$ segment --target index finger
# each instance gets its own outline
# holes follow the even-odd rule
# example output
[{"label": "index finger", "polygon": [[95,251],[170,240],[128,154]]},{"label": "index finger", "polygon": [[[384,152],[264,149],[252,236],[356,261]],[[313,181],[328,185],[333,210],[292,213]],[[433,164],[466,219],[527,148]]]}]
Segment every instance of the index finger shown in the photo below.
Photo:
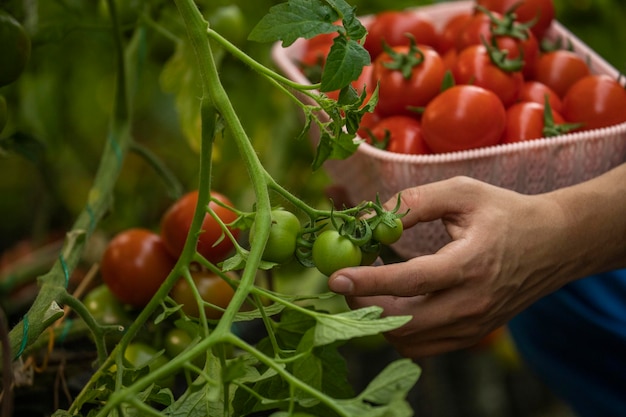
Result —
[{"label": "index finger", "polygon": [[331,290],[340,294],[354,296],[366,296],[389,295],[404,297],[422,295],[442,290],[456,286],[461,282],[461,276],[460,269],[451,267],[454,263],[446,253],[441,251],[436,254],[417,257],[401,263],[397,263],[380,266],[370,266],[347,268],[335,272],[329,279],[328,285]]}]

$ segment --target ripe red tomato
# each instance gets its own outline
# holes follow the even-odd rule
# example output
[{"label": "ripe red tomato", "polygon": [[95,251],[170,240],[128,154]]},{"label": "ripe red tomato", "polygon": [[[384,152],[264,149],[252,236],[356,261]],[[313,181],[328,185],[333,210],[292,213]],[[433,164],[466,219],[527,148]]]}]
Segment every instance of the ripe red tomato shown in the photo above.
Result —
[{"label": "ripe red tomato", "polygon": [[555,17],[555,8],[553,0],[477,0],[476,3],[492,11],[500,13],[505,13],[513,9],[516,16],[516,20],[522,23],[526,23],[531,21],[537,19],[531,29],[538,39],[542,39],[552,23]]},{"label": "ripe red tomato", "polygon": [[506,112],[504,105],[495,93],[481,87],[472,85],[457,85],[446,90],[432,100],[426,108],[422,116],[422,128],[424,139],[432,151],[436,153],[449,152],[494,145],[498,143],[505,128]]},{"label": "ripe red tomato", "polygon": [[[544,130],[547,123],[544,116],[544,105],[533,102],[521,102],[513,105],[507,109],[506,127],[503,136],[502,143],[510,143],[542,138],[549,136]],[[552,119],[555,124],[559,125],[565,123],[563,117],[552,109]]]},{"label": "ripe red tomato", "polygon": [[563,99],[563,115],[568,122],[584,124],[579,130],[587,130],[605,127],[626,122],[626,90],[617,80],[607,75],[590,75],[579,80],[569,89]]},{"label": "ripe red tomato", "polygon": [[416,43],[430,46],[436,49],[438,40],[437,32],[434,25],[429,17],[421,13],[409,10],[402,11],[386,11],[378,13],[373,20],[368,26],[368,34],[365,41],[364,46],[370,54],[372,60],[375,60],[378,55],[383,52],[383,41],[390,46],[409,45],[409,38],[405,34],[410,33],[414,38]]},{"label": "ripe red tomato", "polygon": [[507,107],[516,101],[524,81],[523,76],[520,71],[507,71],[497,66],[492,60],[487,49],[484,45],[473,45],[463,50],[458,56],[453,71],[455,81],[459,84],[470,84],[482,87],[494,92],[501,100],[505,107]]},{"label": "ripe red tomato", "polygon": [[590,70],[587,64],[583,58],[571,51],[567,50],[555,50],[541,55],[537,61],[535,69],[535,75],[534,79],[550,87],[559,97],[563,97],[571,85],[580,79],[590,74]]},{"label": "ripe red tomato", "polygon": [[422,133],[421,123],[416,119],[412,117],[400,115],[387,117],[383,119],[372,128],[369,140],[371,142],[382,143],[387,151],[408,154],[427,154],[432,153],[425,142]]},{"label": "ripe red tomato", "polygon": [[[466,20],[465,24],[459,29],[459,33],[456,40],[456,48],[459,52],[470,46],[483,44],[483,39],[490,41],[492,35],[491,30],[494,23],[491,17],[484,12],[476,11],[470,18]],[[499,20],[502,16],[498,13],[493,12],[493,17]]]},{"label": "ripe red tomato", "polygon": [[[198,198],[198,190],[186,194],[173,204],[164,214],[161,220],[161,235],[168,250],[173,256],[178,257],[183,249],[191,224]],[[210,262],[217,263],[225,259],[232,250],[234,246],[230,239],[226,237],[216,244],[223,232],[219,224],[210,214],[206,212],[199,236],[196,250]],[[219,205],[211,200],[209,207],[226,224],[233,222],[238,217],[235,212]],[[211,196],[228,206],[232,206],[231,201],[225,196],[212,190]],[[236,239],[239,235],[239,229],[228,228]]]},{"label": "ripe red tomato", "polygon": [[[416,114],[410,108],[423,107],[435,96],[440,92],[446,69],[440,55],[433,49],[425,45],[417,45],[417,49],[406,46],[394,46],[390,52],[384,52],[380,54],[374,63],[374,68],[372,74],[372,84],[379,83],[379,96],[377,106],[377,110],[383,117],[400,114],[409,115]],[[410,59],[416,61],[409,63]]]},{"label": "ripe red tomato", "polygon": [[[234,295],[234,289],[223,279],[217,275],[206,271],[192,271],[192,278],[201,297],[205,302],[224,309],[228,306]],[[171,290],[170,295],[177,303],[182,305],[182,310],[190,317],[199,317],[200,310],[194,294],[187,280],[180,278]],[[222,316],[223,312],[221,309],[217,309],[208,305],[204,305],[204,311],[208,319],[217,320]]]},{"label": "ripe red tomato", "polygon": [[460,35],[461,31],[467,23],[472,18],[472,14],[468,11],[455,14],[456,15],[450,17],[439,33],[438,52],[442,55],[452,49],[456,49],[457,40]]},{"label": "ripe red tomato", "polygon": [[103,280],[115,296],[124,303],[137,307],[143,307],[150,301],[174,266],[175,260],[166,248],[164,243],[160,236],[146,229],[135,228],[123,231],[114,237],[108,244],[102,258],[101,273]]},{"label": "ripe red tomato", "polygon": [[526,33],[527,39],[520,39],[510,36],[495,36],[495,44],[500,51],[507,51],[507,58],[511,60],[519,59],[523,61],[522,73],[527,80],[533,77],[535,72],[535,68],[540,55],[540,50],[539,43],[533,33],[527,30]]},{"label": "ripe red tomato", "polygon": [[522,102],[527,101],[535,102],[544,105],[547,94],[551,109],[562,115],[562,100],[554,91],[544,84],[533,80],[525,81],[525,82],[520,90],[518,101]]}]

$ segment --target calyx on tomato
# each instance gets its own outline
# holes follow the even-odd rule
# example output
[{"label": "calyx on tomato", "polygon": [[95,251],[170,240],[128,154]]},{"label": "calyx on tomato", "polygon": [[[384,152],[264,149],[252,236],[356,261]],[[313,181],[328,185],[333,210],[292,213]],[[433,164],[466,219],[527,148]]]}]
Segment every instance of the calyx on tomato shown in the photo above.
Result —
[{"label": "calyx on tomato", "polygon": [[383,42],[383,49],[388,54],[392,61],[383,62],[383,66],[391,70],[396,70],[400,71],[406,80],[410,79],[414,68],[420,65],[424,62],[424,53],[419,48],[416,43],[413,35],[409,33],[405,34],[409,39],[410,44],[409,46],[409,50],[405,53],[400,52],[391,47],[385,42]]},{"label": "calyx on tomato", "polygon": [[509,52],[505,50],[500,50],[497,46],[495,39],[492,38],[492,41],[490,45],[484,38],[483,43],[487,50],[487,52],[492,63],[502,70],[506,72],[516,72],[521,71],[524,65],[524,61],[521,56],[513,59],[508,58]]},{"label": "calyx on tomato", "polygon": [[557,124],[554,119],[552,109],[550,103],[549,97],[546,93],[544,103],[544,122],[543,133],[544,137],[551,137],[569,133],[569,132],[582,126],[582,123],[563,123]]}]

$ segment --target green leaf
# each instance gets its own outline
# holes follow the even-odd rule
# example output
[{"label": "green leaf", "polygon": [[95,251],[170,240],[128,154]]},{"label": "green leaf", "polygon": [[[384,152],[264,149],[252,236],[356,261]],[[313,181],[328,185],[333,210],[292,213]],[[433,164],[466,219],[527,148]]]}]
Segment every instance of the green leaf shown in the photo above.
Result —
[{"label": "green leaf", "polygon": [[312,165],[312,170],[318,170],[327,159],[344,159],[352,155],[358,147],[359,143],[354,141],[354,135],[343,132],[340,132],[338,138],[332,138],[328,132],[323,132],[320,137],[320,141],[318,145],[316,155]]},{"label": "green leaf", "polygon": [[398,398],[404,398],[409,391],[415,384],[419,378],[421,371],[420,367],[409,359],[401,359],[391,363],[378,375],[373,379],[359,396],[364,400],[370,403],[377,404],[388,404]]},{"label": "green leaf", "polygon": [[321,82],[320,91],[325,92],[341,89],[349,84],[360,76],[363,67],[370,64],[370,55],[361,44],[354,40],[341,36],[335,38],[327,58],[321,78]]},{"label": "green leaf", "polygon": [[186,42],[178,42],[176,48],[175,52],[172,56],[165,64],[162,72],[160,76],[160,82],[164,91],[175,95],[175,103],[182,131],[188,143],[193,150],[199,152],[201,141],[201,104],[199,92],[201,88],[200,78],[197,72],[197,60],[190,45]]},{"label": "green leaf", "polygon": [[311,38],[319,34],[330,33],[337,31],[339,26],[333,24],[341,17],[328,4],[319,0],[291,0],[291,1],[271,7],[268,14],[263,17],[253,29],[248,39],[259,42],[271,42],[282,40],[282,44],[286,47],[292,44],[299,38]]},{"label": "green leaf", "polygon": [[314,342],[316,346],[323,345],[342,340],[347,340],[358,337],[373,335],[399,328],[410,320],[412,316],[393,316],[381,318],[382,308],[375,306],[370,306],[365,308],[332,315],[320,314],[316,315],[317,324],[315,330],[315,337]]}]

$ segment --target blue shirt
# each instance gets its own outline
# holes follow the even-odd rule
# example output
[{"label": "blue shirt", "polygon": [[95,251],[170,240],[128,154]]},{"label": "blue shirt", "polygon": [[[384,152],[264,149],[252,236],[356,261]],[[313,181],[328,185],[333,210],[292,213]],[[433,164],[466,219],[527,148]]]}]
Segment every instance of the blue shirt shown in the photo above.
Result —
[{"label": "blue shirt", "polygon": [[519,352],[526,362],[552,390],[570,404],[572,410],[582,417],[626,417],[626,269],[584,278],[572,283],[538,301],[511,321],[509,327]]}]

